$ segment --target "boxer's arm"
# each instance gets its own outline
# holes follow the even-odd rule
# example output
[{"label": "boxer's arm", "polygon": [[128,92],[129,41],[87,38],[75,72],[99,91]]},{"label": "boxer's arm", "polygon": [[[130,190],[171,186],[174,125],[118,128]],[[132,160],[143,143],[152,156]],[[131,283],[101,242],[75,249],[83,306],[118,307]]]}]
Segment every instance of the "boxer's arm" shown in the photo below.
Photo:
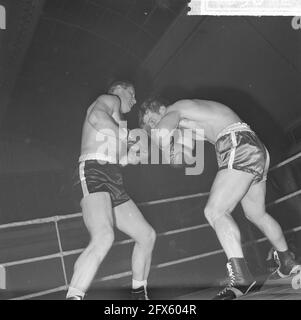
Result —
[{"label": "boxer's arm", "polygon": [[156,127],[154,137],[155,135],[155,142],[163,149],[169,146],[170,144],[170,139],[173,134],[174,131],[178,126],[180,119],[180,113],[177,111],[170,111],[164,116]]}]

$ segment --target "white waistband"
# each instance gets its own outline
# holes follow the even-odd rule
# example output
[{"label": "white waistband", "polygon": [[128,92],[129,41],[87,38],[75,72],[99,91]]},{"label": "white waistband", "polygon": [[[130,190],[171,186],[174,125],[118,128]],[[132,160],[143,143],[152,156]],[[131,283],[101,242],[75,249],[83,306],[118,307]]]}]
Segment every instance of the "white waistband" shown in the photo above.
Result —
[{"label": "white waistband", "polygon": [[222,130],[218,135],[216,141],[220,138],[226,135],[231,133],[232,132],[246,131],[250,132],[254,132],[250,127],[250,126],[245,123],[239,122],[232,124]]},{"label": "white waistband", "polygon": [[82,162],[90,160],[97,160],[107,162],[114,164],[118,163],[117,162],[115,157],[115,160],[114,157],[100,153],[93,153],[89,154],[85,154],[80,156],[79,161],[80,162]]}]

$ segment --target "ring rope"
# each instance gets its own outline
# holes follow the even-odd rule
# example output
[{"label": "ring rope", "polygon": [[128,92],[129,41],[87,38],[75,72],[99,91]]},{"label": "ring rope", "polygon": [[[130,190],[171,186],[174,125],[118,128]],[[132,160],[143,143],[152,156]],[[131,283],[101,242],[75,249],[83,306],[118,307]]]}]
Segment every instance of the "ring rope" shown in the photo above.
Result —
[{"label": "ring rope", "polygon": [[[6,224],[4,224],[0,225],[0,230],[3,229],[18,227],[33,225],[38,224],[50,223],[52,222],[65,220],[77,218],[82,217],[82,213],[76,213],[78,214],[73,214],[61,216],[55,216],[47,218],[45,218],[30,220],[22,222],[17,222]],[[193,194],[186,196],[171,198],[152,201],[152,204],[159,204],[176,201],[178,201],[195,198],[208,196],[210,194],[208,193],[196,193],[198,194]],[[301,194],[301,189],[300,189],[276,200],[269,203],[265,206],[269,207],[278,203],[283,202],[289,199],[297,196]],[[144,206],[151,205],[151,204],[147,204],[147,202],[145,202],[140,204],[136,204],[140,207],[140,206]]]},{"label": "ring rope", "polygon": [[[201,259],[210,256],[221,254],[224,252],[221,248],[220,250],[216,250],[211,252],[206,253],[185,258],[159,264],[151,267],[151,269],[156,269],[165,268],[174,265]],[[68,288],[65,286],[60,287],[35,293],[16,298],[10,300],[24,300],[41,296],[48,294],[66,290]],[[94,281],[95,283],[119,279],[132,276],[132,270],[124,272],[107,276]],[[243,244],[243,247],[251,245],[255,243],[259,243],[269,240],[265,237],[252,241],[250,241]],[[301,230],[301,226],[299,227],[290,229],[285,232],[285,234],[296,232]]]},{"label": "ring rope", "polygon": [[[75,213],[77,214],[62,215],[45,218],[42,218],[18,222],[16,222],[5,224],[0,225],[0,230],[2,229],[18,227],[22,226],[26,226],[38,224],[49,223],[57,221],[58,222],[64,220],[72,219],[82,217],[82,213]],[[171,202],[179,201],[196,198],[208,196],[210,194],[208,193],[197,193],[195,194],[190,194],[192,195],[174,197],[163,199],[146,202],[138,203],[137,206],[142,207]]]},{"label": "ring rope", "polygon": [[301,157],[301,152],[297,153],[297,154],[292,156],[281,162],[273,167],[269,169],[269,171],[273,171],[291,162],[292,162],[297,159]]},{"label": "ring rope", "polygon": [[[1,264],[4,267],[10,267],[16,265],[24,264],[28,263],[41,261],[49,259],[59,258],[63,258],[67,256],[78,254],[82,253],[83,252],[85,248],[80,248],[82,249],[70,250],[66,251],[60,250],[60,252],[58,253],[42,256],[31,258],[15,261],[13,261]],[[171,235],[185,232],[190,231],[192,231],[211,226],[208,224],[202,224],[194,226],[185,228],[177,229],[158,234],[157,237],[159,237]],[[126,244],[132,243],[135,241],[132,239],[126,239],[128,240],[119,241],[114,243],[113,246],[121,245]]]},{"label": "ring rope", "polygon": [[196,198],[209,196],[210,193],[208,192],[204,193],[199,193],[182,196],[174,197],[163,199],[152,201],[144,202],[137,205],[139,206],[149,206],[159,204],[172,202],[179,201]]},{"label": "ring rope", "polygon": [[292,198],[297,196],[300,195],[301,195],[301,188],[300,190],[293,192],[272,202],[266,205],[268,207],[272,206],[273,205],[278,204]]},{"label": "ring rope", "polygon": [[36,293],[30,294],[15,298],[9,299],[12,300],[25,300],[34,298],[42,296],[53,293],[57,293],[58,292],[67,290],[67,287],[65,286],[61,286],[56,288],[55,288],[38,292]]}]

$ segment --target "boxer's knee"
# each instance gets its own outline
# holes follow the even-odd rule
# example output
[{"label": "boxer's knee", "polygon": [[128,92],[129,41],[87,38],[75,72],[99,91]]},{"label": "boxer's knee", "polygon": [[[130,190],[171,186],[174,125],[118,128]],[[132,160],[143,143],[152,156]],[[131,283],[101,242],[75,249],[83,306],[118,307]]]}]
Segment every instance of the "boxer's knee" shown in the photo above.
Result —
[{"label": "boxer's knee", "polygon": [[105,254],[109,251],[112,246],[114,242],[114,231],[110,228],[104,228],[101,230],[99,230],[99,232],[91,237],[91,240],[88,247],[90,251],[92,251],[95,256],[100,258],[100,260],[103,256]]},{"label": "boxer's knee", "polygon": [[157,238],[156,233],[155,231],[152,227],[148,236],[149,238],[149,244],[151,245],[151,249],[153,249],[154,246],[156,241],[156,236]]},{"label": "boxer's knee", "polygon": [[228,210],[225,210],[219,206],[218,206],[211,204],[207,204],[204,210],[204,213],[207,220],[211,227],[214,227],[216,222],[221,218],[230,213]]},{"label": "boxer's knee", "polygon": [[144,250],[152,251],[155,244],[156,238],[156,234],[155,230],[151,227],[150,226],[146,232],[143,232],[143,236],[141,237],[140,241],[138,241],[140,245],[144,247],[146,249]]}]

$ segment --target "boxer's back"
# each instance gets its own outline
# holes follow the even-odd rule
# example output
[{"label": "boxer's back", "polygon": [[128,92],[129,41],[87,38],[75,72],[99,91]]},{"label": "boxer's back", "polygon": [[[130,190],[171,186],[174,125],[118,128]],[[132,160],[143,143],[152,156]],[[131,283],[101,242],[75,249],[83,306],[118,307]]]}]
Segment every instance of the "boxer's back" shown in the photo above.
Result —
[{"label": "boxer's back", "polygon": [[[214,143],[218,134],[222,130],[226,127],[232,124],[237,122],[241,122],[241,120],[237,114],[228,107],[220,103],[212,101],[204,100],[196,100],[181,100],[177,102],[168,108],[168,111],[177,110],[180,112],[182,120],[180,123],[182,127],[193,128],[194,125],[196,129],[197,128],[204,129],[206,139],[213,143]],[[190,124],[185,125],[185,119],[189,120]]]}]

